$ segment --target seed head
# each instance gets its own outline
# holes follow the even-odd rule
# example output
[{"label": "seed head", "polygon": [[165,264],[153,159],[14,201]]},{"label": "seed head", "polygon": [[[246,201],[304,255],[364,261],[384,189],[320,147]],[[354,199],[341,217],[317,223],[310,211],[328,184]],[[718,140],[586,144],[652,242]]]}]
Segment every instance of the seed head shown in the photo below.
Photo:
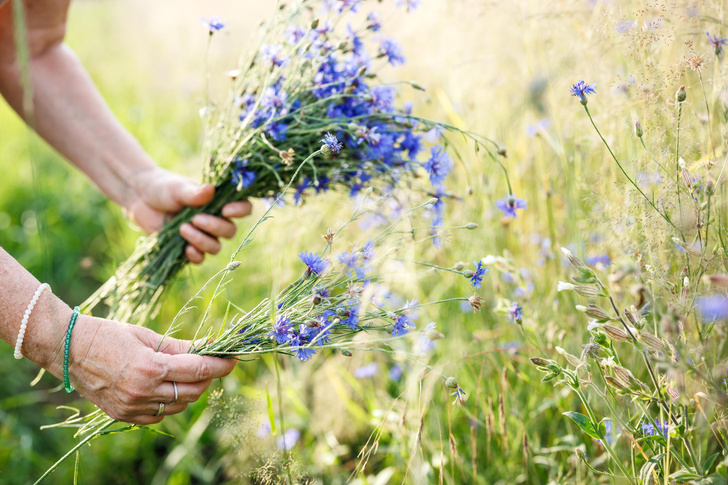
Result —
[{"label": "seed head", "polygon": [[282,160],[286,165],[290,165],[294,158],[294,154],[295,152],[293,148],[289,148],[288,150],[284,151],[283,150],[279,151],[279,155]]},{"label": "seed head", "polygon": [[628,333],[624,330],[620,328],[609,325],[605,325],[601,328],[609,337],[616,341],[628,341],[630,338]]},{"label": "seed head", "polygon": [[328,227],[325,234],[322,235],[322,239],[323,237],[329,245],[333,244],[335,234],[332,228]]},{"label": "seed head", "polygon": [[639,333],[639,338],[642,343],[647,347],[653,350],[660,352],[665,352],[666,348],[663,342],[657,337],[651,334],[647,333]]},{"label": "seed head", "polygon": [[481,297],[476,295],[471,295],[467,300],[468,302],[471,306],[474,312],[478,311],[484,304],[485,300]]}]

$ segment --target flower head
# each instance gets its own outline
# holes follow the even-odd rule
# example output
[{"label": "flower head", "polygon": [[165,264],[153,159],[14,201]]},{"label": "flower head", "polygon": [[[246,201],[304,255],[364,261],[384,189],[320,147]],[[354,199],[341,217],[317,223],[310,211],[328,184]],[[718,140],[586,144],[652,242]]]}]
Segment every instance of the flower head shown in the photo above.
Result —
[{"label": "flower head", "polygon": [[570,89],[572,96],[576,96],[579,97],[580,101],[583,105],[587,105],[587,101],[586,94],[594,94],[595,92],[596,83],[591,85],[587,84],[582,80],[577,81]]},{"label": "flower head", "polygon": [[232,182],[239,190],[250,187],[257,178],[257,174],[248,168],[249,159],[242,159],[239,155],[235,161],[235,168],[232,174]]},{"label": "flower head", "polygon": [[720,36],[714,36],[707,32],[706,32],[709,42],[713,45],[714,51],[716,55],[720,55],[723,50],[723,46],[728,43],[728,39]]},{"label": "flower head", "polygon": [[481,283],[484,275],[488,273],[489,269],[488,267],[482,267],[482,261],[473,261],[476,267],[475,271],[468,271],[465,273],[466,277],[469,277],[471,281],[471,285],[479,289],[481,288]]},{"label": "flower head", "polygon": [[327,269],[328,265],[328,261],[318,256],[317,254],[304,251],[299,254],[299,258],[306,264],[307,268],[306,274],[307,276],[314,275],[318,275],[322,273]]},{"label": "flower head", "polygon": [[448,156],[440,146],[433,146],[431,149],[431,157],[422,165],[428,173],[432,184],[436,186],[444,181],[452,167],[452,163]]},{"label": "flower head", "polygon": [[388,62],[392,65],[400,64],[404,64],[405,60],[401,52],[401,47],[394,39],[390,38],[386,38],[381,42],[379,50],[380,56],[387,57]]},{"label": "flower head", "polygon": [[223,29],[226,25],[217,15],[213,15],[209,20],[205,18],[201,18],[202,23],[208,28],[210,35],[211,35],[216,31]]},{"label": "flower head", "polygon": [[669,431],[669,423],[666,421],[663,422],[659,420],[655,421],[656,426],[651,423],[642,423],[643,434],[647,436],[651,436],[656,435],[658,431],[666,438]]},{"label": "flower head", "polygon": [[502,199],[496,201],[496,205],[497,209],[504,213],[504,217],[511,217],[515,219],[517,216],[516,209],[528,209],[527,201],[523,199],[516,198],[513,194],[508,194]]},{"label": "flower head", "polygon": [[291,339],[290,332],[292,326],[289,318],[281,316],[278,316],[274,325],[273,326],[273,331],[267,334],[275,339],[277,343],[282,344],[287,342]]},{"label": "flower head", "polygon": [[713,295],[713,296],[697,298],[696,306],[697,310],[704,319],[710,321],[720,320],[728,318],[728,299],[721,295]]},{"label": "flower head", "polygon": [[518,305],[518,303],[514,301],[509,309],[508,308],[508,313],[510,317],[514,322],[519,323],[522,321],[522,306]]},{"label": "flower head", "polygon": [[323,139],[320,140],[320,143],[324,143],[321,148],[324,153],[331,153],[329,152],[339,153],[339,152],[343,146],[342,144],[338,142],[336,136],[330,133],[326,133]]}]

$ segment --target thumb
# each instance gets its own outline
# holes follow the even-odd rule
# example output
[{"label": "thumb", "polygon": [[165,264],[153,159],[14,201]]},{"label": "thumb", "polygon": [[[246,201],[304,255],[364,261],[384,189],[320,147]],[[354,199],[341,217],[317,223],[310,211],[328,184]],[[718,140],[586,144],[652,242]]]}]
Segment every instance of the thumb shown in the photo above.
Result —
[{"label": "thumb", "polygon": [[209,184],[200,185],[190,180],[185,180],[183,179],[171,188],[172,195],[176,202],[183,206],[201,206],[211,201],[214,195],[215,190],[213,186]]}]

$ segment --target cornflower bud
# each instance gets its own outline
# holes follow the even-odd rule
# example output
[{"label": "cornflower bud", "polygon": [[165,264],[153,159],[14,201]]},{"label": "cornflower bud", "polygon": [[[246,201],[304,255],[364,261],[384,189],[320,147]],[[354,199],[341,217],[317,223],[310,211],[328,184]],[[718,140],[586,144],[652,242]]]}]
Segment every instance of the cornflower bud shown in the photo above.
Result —
[{"label": "cornflower bud", "polygon": [[241,264],[241,262],[239,261],[231,261],[227,266],[227,271],[233,271],[238,268]]},{"label": "cornflower bud", "polygon": [[462,261],[459,261],[453,265],[453,269],[457,271],[462,271],[465,266],[468,264]]},{"label": "cornflower bud", "polygon": [[465,225],[465,228],[469,230],[473,230],[479,227],[477,223],[471,222],[470,222]]},{"label": "cornflower bud", "polygon": [[625,341],[630,340],[629,334],[624,330],[620,328],[609,325],[603,325],[602,329],[610,338],[616,341]]},{"label": "cornflower bud", "polygon": [[586,458],[585,452],[580,448],[575,448],[575,453],[578,459],[585,460]]},{"label": "cornflower bud", "polygon": [[432,197],[434,198],[430,198],[424,205],[435,205],[439,200],[438,198]]},{"label": "cornflower bud", "polygon": [[341,354],[347,357],[351,357],[352,356],[352,352],[346,349],[340,349]]},{"label": "cornflower bud", "polygon": [[705,190],[707,195],[712,197],[715,193],[715,189],[716,185],[714,180],[712,178],[708,177],[705,183]]},{"label": "cornflower bud", "polygon": [[319,19],[316,19],[312,21],[311,25],[311,29],[314,30],[318,27],[319,23]]},{"label": "cornflower bud", "polygon": [[678,103],[681,103],[685,101],[687,96],[684,85],[683,87],[682,85],[677,92],[676,95],[676,99]]},{"label": "cornflower bud", "polygon": [[638,138],[642,138],[643,136],[643,130],[639,121],[636,121],[634,126],[635,134]]},{"label": "cornflower bud", "polygon": [[505,158],[507,158],[507,151],[506,147],[501,147],[499,146],[497,150],[497,154]]},{"label": "cornflower bud", "polygon": [[331,149],[328,145],[324,145],[320,147],[321,154],[328,155],[330,154],[332,150]]},{"label": "cornflower bud", "polygon": [[445,386],[448,388],[453,389],[457,389],[459,386],[456,379],[453,377],[448,377],[445,382]]},{"label": "cornflower bud", "polygon": [[666,348],[663,342],[657,337],[651,334],[647,333],[639,333],[639,340],[647,347],[653,350],[660,352],[665,352]]}]

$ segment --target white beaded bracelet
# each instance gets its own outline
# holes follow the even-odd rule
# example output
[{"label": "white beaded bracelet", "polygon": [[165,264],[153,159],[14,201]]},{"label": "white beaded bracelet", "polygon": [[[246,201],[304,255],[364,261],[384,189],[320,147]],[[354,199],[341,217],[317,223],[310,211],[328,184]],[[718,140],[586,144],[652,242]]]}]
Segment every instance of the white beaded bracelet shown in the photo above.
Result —
[{"label": "white beaded bracelet", "polygon": [[49,284],[43,282],[37,289],[24,314],[15,347],[14,354],[15,359],[22,359],[22,355],[21,350],[28,321],[33,309],[45,288],[52,292]]}]

